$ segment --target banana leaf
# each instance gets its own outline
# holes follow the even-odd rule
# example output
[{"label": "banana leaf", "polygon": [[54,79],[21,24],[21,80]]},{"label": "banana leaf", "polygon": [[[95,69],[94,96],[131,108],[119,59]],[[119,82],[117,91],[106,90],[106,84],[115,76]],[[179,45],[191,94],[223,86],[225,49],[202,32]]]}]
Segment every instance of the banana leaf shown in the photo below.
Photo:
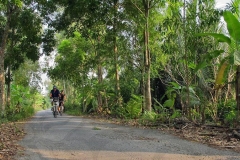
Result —
[{"label": "banana leaf", "polygon": [[231,37],[232,38],[237,42],[239,42],[240,40],[240,23],[237,19],[231,12],[227,11],[225,11],[223,15],[224,19],[227,24],[227,28],[229,33]]},{"label": "banana leaf", "polygon": [[207,54],[202,57],[202,62],[201,62],[196,66],[195,71],[195,72],[210,65],[213,65],[210,63],[212,59],[217,58],[220,54],[224,52],[224,50],[216,50]]},{"label": "banana leaf", "polygon": [[239,51],[235,51],[234,54],[234,65],[240,65],[240,52]]},{"label": "banana leaf", "polygon": [[198,33],[194,35],[199,36],[211,36],[215,38],[218,42],[225,42],[229,44],[230,46],[231,42],[231,39],[227,36],[223,35],[225,34],[211,33]]},{"label": "banana leaf", "polygon": [[220,85],[221,86],[223,84],[224,74],[229,64],[228,65],[228,61],[224,61],[221,65],[218,71],[215,82],[215,89],[218,89]]}]

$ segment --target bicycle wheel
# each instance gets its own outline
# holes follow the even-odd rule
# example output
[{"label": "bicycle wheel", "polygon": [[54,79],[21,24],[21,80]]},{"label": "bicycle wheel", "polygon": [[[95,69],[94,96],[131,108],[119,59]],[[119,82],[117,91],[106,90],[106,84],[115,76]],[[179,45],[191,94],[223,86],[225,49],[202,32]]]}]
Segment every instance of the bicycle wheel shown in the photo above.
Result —
[{"label": "bicycle wheel", "polygon": [[56,107],[55,105],[54,114],[54,118],[57,118],[57,112]]}]

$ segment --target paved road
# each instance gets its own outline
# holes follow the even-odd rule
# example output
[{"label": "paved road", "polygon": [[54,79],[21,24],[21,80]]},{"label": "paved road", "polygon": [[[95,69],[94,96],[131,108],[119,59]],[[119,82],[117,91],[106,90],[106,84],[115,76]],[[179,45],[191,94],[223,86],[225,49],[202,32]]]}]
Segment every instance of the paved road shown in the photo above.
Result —
[{"label": "paved road", "polygon": [[240,154],[228,151],[214,149],[207,146],[195,142],[191,142],[177,138],[177,137],[166,134],[160,131],[147,129],[140,129],[101,122],[101,121],[65,115],[65,113],[62,117],[54,118],[50,110],[48,110],[38,112],[25,126],[27,134],[23,140],[18,143],[27,149],[22,157],[20,153],[16,158],[18,160],[194,160],[240,160]]}]

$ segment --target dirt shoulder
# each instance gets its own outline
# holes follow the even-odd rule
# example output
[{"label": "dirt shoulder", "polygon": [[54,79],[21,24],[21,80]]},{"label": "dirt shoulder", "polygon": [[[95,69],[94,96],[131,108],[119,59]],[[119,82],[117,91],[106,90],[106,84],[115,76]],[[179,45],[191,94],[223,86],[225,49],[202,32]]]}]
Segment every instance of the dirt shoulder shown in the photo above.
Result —
[{"label": "dirt shoulder", "polygon": [[24,150],[25,149],[16,143],[23,138],[25,134],[24,129],[24,122],[18,122],[12,123],[14,122],[8,122],[10,123],[5,123],[0,125],[0,159],[9,160],[10,160],[20,151]]}]

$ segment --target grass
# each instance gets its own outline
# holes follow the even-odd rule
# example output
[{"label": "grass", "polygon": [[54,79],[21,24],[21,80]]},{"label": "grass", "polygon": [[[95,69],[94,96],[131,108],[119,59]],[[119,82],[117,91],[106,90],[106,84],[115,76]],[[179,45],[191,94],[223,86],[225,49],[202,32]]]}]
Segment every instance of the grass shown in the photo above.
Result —
[{"label": "grass", "polygon": [[93,127],[93,130],[101,130],[101,129],[97,127]]}]

